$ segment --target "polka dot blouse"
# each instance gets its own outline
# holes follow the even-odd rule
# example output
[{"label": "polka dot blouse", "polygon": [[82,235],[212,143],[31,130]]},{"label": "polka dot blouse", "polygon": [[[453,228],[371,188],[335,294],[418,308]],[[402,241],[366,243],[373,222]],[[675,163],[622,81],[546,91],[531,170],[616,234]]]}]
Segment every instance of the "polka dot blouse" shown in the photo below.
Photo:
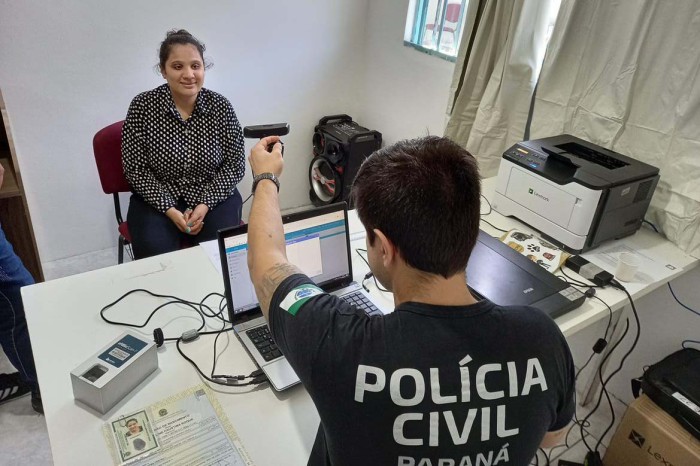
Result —
[{"label": "polka dot blouse", "polygon": [[231,104],[226,98],[219,94],[204,88],[200,90],[192,115],[186,120],[182,119],[173,102],[169,86],[165,84],[152,90],[139,94],[131,102],[122,131],[122,160],[125,174],[133,192],[142,196],[145,201],[161,212],[166,211],[181,199],[191,208],[203,203],[212,209],[233,194],[237,184],[243,178],[245,171],[244,142],[241,127]]}]

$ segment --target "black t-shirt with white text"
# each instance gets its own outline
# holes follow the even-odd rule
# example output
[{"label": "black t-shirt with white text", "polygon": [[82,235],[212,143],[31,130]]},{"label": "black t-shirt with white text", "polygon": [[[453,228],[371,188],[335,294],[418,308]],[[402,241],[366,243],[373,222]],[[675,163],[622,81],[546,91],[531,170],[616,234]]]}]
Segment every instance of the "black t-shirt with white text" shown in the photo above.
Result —
[{"label": "black t-shirt with white text", "polygon": [[411,302],[403,303],[390,315],[372,317],[334,296],[322,292],[304,274],[286,278],[275,292],[271,301],[269,323],[274,339],[300,378],[316,406],[321,420],[309,465],[396,465],[400,466],[525,465],[530,462],[546,432],[563,429],[574,414],[574,366],[567,343],[554,321],[537,309],[526,307],[502,307],[485,300],[470,306],[438,306]]}]

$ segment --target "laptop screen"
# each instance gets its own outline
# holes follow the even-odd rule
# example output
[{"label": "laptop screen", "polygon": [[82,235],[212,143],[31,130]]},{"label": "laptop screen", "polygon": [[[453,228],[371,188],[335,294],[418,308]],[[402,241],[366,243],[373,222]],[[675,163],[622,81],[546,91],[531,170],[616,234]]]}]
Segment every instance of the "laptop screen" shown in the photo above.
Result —
[{"label": "laptop screen", "polygon": [[[319,286],[327,289],[335,285],[351,281],[351,270],[349,248],[349,237],[345,203],[340,203],[294,214],[283,216],[287,258]],[[257,311],[259,303],[249,274],[247,262],[248,252],[247,225],[219,231],[219,246],[226,289],[226,296],[231,318],[248,312]]]}]

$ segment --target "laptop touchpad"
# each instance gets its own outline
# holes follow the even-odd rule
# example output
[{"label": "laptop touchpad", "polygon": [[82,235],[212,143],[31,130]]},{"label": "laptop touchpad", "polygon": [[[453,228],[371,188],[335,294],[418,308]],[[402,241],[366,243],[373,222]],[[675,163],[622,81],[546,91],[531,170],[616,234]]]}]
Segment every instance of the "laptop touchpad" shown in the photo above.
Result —
[{"label": "laptop touchpad", "polygon": [[300,382],[298,377],[289,363],[286,358],[282,358],[265,365],[264,369],[270,380],[271,384],[276,391],[281,391]]}]

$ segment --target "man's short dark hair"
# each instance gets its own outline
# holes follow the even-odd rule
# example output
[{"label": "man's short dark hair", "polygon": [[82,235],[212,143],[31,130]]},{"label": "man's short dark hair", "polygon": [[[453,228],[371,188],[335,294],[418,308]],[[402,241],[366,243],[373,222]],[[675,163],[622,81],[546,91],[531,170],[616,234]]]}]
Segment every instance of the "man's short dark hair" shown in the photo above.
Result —
[{"label": "man's short dark hair", "polygon": [[470,153],[449,139],[435,136],[402,141],[379,150],[366,159],[357,174],[352,190],[353,200],[360,219],[366,227],[370,244],[374,244],[374,229],[379,229],[392,241],[407,264],[418,270],[447,278],[465,269],[478,235],[480,215],[480,179],[476,160]]}]

